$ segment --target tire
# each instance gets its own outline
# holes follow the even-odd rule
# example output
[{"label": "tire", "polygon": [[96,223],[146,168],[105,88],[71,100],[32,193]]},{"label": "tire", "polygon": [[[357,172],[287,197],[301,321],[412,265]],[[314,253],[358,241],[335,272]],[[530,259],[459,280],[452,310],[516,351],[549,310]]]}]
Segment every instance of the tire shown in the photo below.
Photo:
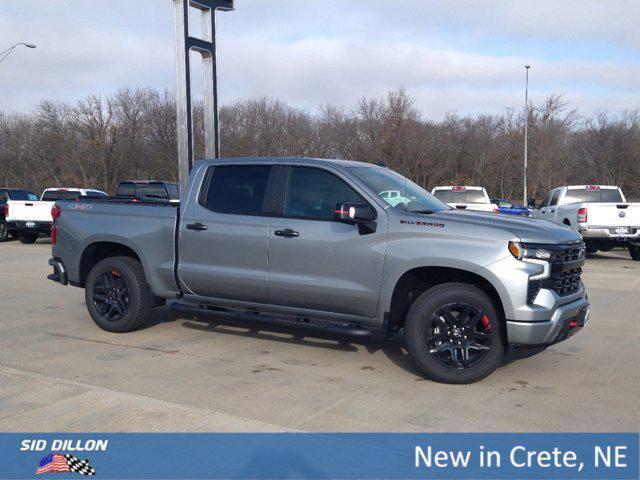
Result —
[{"label": "tire", "polygon": [[525,212],[521,212],[519,215],[519,216],[524,217],[529,217],[529,213]]},{"label": "tire", "polygon": [[[476,382],[491,374],[502,362],[505,354],[503,323],[488,295],[478,288],[470,285],[458,283],[447,283],[429,289],[420,295],[410,308],[405,321],[405,340],[407,348],[415,363],[425,376],[439,382],[453,384],[466,384]],[[466,308],[473,310],[466,331],[461,328],[464,322],[456,323]],[[438,313],[447,309],[453,313],[453,323]],[[463,346],[448,350],[447,345],[456,345],[459,340]],[[428,336],[432,338],[442,337],[441,343],[429,341]],[[466,350],[467,363],[464,359],[465,345],[470,345]],[[482,346],[483,350],[475,349],[478,345]]]},{"label": "tire", "polygon": [[588,242],[586,244],[586,252],[590,254],[594,254],[598,252],[598,245],[594,243]]},{"label": "tire", "polygon": [[0,242],[4,242],[10,239],[10,235],[8,227],[5,221],[4,220],[0,220]]},{"label": "tire", "polygon": [[631,258],[635,261],[640,261],[640,246],[636,245],[629,245],[628,247]]},{"label": "tire", "polygon": [[32,244],[36,242],[38,238],[38,234],[36,233],[30,233],[18,232],[17,235],[19,241],[23,244]]},{"label": "tire", "polygon": [[87,308],[92,318],[97,325],[104,330],[117,333],[129,332],[140,328],[149,320],[152,310],[152,295],[149,288],[140,262],[130,257],[112,257],[101,261],[94,266],[89,273],[85,286],[85,297]]}]

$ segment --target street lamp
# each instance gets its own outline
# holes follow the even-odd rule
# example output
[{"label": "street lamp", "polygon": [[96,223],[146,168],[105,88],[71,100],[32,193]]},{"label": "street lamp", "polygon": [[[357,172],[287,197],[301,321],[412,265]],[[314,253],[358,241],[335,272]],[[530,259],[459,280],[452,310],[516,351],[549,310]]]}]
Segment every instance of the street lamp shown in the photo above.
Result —
[{"label": "street lamp", "polygon": [[7,49],[1,52],[0,53],[0,63],[6,59],[11,53],[14,49],[21,45],[22,45],[28,48],[35,49],[37,45],[30,43],[20,42],[13,45]]},{"label": "street lamp", "polygon": [[523,204],[526,206],[528,202],[527,185],[527,178],[528,156],[528,125],[529,115],[528,92],[528,82],[530,65],[525,65],[526,74],[525,89],[525,125],[524,148],[524,200]]}]

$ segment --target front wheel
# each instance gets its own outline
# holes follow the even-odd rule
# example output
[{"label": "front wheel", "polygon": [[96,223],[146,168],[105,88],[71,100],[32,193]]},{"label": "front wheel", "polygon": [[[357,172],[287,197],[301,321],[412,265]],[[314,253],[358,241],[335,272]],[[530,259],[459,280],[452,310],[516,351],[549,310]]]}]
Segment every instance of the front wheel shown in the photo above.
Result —
[{"label": "front wheel", "polygon": [[140,262],[130,257],[111,257],[101,261],[92,268],[87,278],[85,289],[85,299],[88,310],[95,323],[101,328],[111,332],[121,333],[139,329],[149,318],[152,311],[152,297]]},{"label": "front wheel", "polygon": [[632,260],[636,261],[640,261],[640,245],[629,245],[629,247],[628,247]]},{"label": "front wheel", "polygon": [[505,354],[501,321],[491,300],[485,292],[474,286],[457,283],[448,283],[431,288],[420,295],[413,304],[408,312],[405,324],[405,336],[407,349],[418,367],[428,377],[438,382],[457,384],[473,383],[484,378],[494,371],[502,362]]},{"label": "front wheel", "polygon": [[19,241],[23,244],[32,244],[36,242],[38,238],[38,234],[36,233],[32,233],[18,232],[17,236]]}]

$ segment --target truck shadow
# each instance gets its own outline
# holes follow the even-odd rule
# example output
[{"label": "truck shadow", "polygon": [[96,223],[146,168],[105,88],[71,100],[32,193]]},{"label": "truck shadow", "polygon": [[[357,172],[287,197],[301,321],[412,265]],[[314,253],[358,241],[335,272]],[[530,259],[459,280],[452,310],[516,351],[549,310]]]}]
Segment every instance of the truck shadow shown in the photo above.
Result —
[{"label": "truck shadow", "polygon": [[[259,341],[264,341],[300,345],[309,348],[317,348],[340,352],[355,353],[382,354],[395,365],[420,380],[426,379],[415,365],[404,344],[404,330],[400,330],[397,334],[386,339],[380,338],[369,338],[365,339],[345,336],[339,336],[307,331],[290,327],[254,323],[244,318],[217,317],[212,314],[197,318],[186,319],[177,315],[168,308],[163,308],[157,310],[151,322],[144,328],[149,328],[162,323],[171,323],[175,321],[182,321],[181,326],[188,329],[211,333],[255,339]],[[509,349],[500,368],[513,362],[521,360],[541,353],[545,348],[537,349],[515,350]]]},{"label": "truck shadow", "polygon": [[371,355],[381,352],[396,365],[411,374],[420,377],[424,376],[418,370],[404,347],[404,335],[400,334],[387,339],[371,338],[367,339],[330,335],[278,326],[270,326],[262,324],[255,324],[243,319],[218,319],[213,316],[209,318],[199,318],[195,320],[184,320],[182,326],[186,328],[206,332],[252,338],[288,344],[293,344],[336,351],[354,353],[365,351]]}]

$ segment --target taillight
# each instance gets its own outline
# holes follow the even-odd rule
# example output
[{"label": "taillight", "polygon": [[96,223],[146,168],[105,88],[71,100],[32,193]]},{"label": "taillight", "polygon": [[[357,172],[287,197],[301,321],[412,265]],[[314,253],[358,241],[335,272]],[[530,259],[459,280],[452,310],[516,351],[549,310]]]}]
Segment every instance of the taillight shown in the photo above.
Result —
[{"label": "taillight", "polygon": [[494,208],[493,211],[493,213],[500,213],[500,210],[498,208]]},{"label": "taillight", "polygon": [[585,207],[581,207],[583,208],[579,208],[577,215],[577,222],[580,223],[586,223],[588,218],[587,208]]},{"label": "taillight", "polygon": [[51,210],[52,221],[51,236],[51,241],[52,245],[56,245],[57,239],[56,220],[61,216],[61,210],[59,206],[54,205]]}]

